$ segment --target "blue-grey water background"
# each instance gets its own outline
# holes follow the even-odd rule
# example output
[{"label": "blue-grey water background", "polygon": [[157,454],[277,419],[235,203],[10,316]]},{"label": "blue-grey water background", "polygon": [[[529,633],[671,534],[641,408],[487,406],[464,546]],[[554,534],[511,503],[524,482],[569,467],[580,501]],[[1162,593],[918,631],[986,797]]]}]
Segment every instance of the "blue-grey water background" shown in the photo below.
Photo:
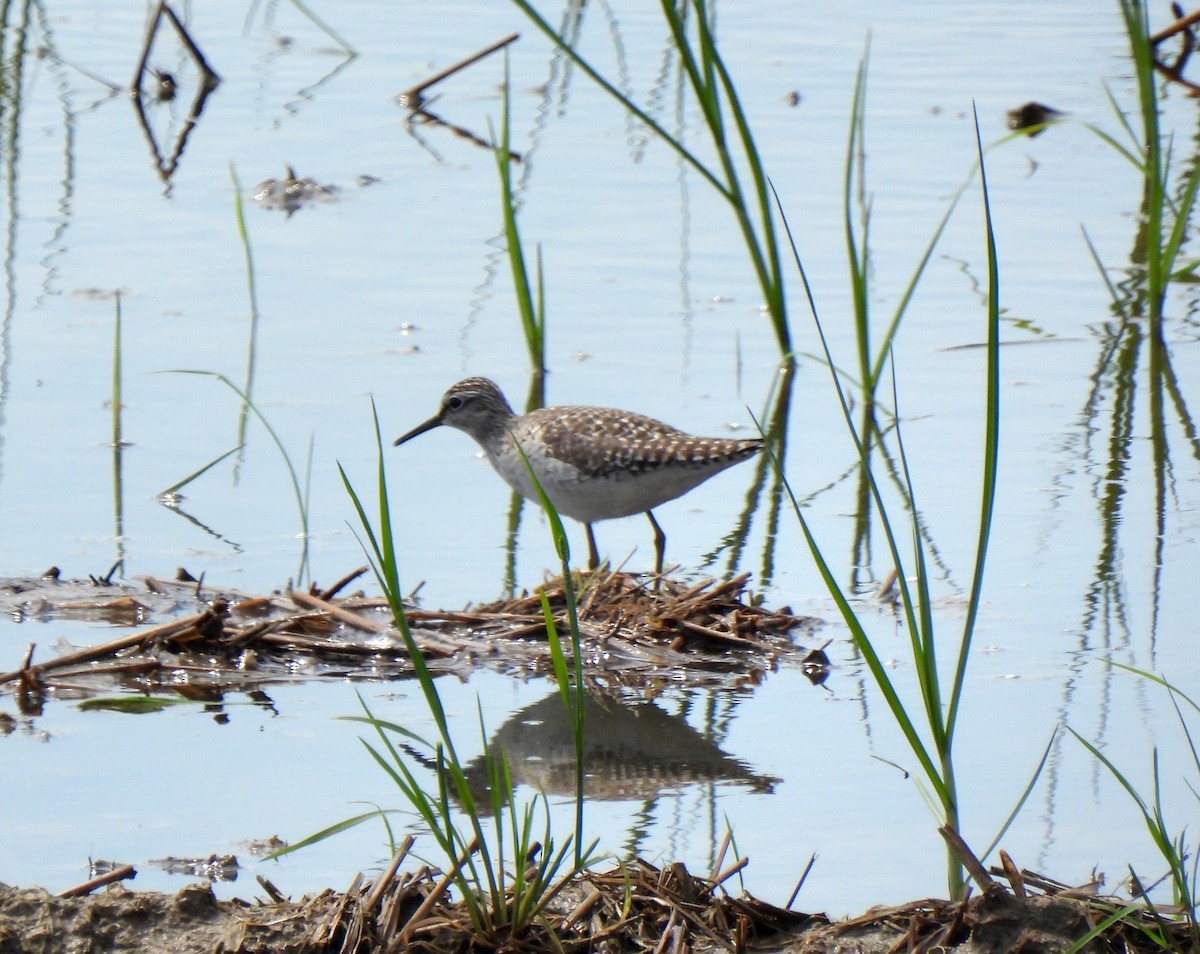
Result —
[{"label": "blue-grey water background", "polygon": [[[286,3],[181,6],[182,17],[221,77],[168,183],[161,179],[129,98],[92,78],[128,85],[147,20],[143,8],[76,1],[12,7],[5,49],[4,307],[0,343],[0,574],[102,575],[120,558],[125,578],[188,570],[253,594],[285,586],[299,572],[301,530],[285,464],[265,430],[252,418],[243,451],[187,486],[178,513],[155,496],[238,443],[239,400],[215,379],[172,370],[216,371],[243,386],[252,361],[254,401],[303,471],[311,442],[310,576],[326,585],[363,561],[337,465],[368,486],[375,466],[371,396],[388,438],[427,418],[448,384],[471,373],[492,376],[518,401],[530,380],[500,235],[500,196],[493,154],[443,126],[409,127],[393,96],[463,56],[518,30],[507,56],[522,235],[542,252],[548,313],[547,402],[623,405],[703,433],[747,432],[772,390],[780,357],[731,216],[702,182],[501,1],[314,5],[336,38]],[[1082,124],[1121,134],[1105,90],[1131,110],[1135,97],[1117,4],[995,2],[957,6],[921,3],[719,5],[718,35],[792,227],[838,362],[853,367],[852,301],[845,260],[842,180],[855,72],[870,42],[865,158],[872,203],[873,308],[889,317],[941,216],[976,161],[973,109],[988,143],[1005,135],[1005,111],[1034,99],[1069,113],[1073,122],[990,151],[987,164],[1003,286],[1003,453],[988,575],[958,742],[964,832],[985,846],[1015,804],[1056,728],[1067,725],[1094,741],[1149,792],[1152,748],[1158,747],[1167,813],[1181,825],[1194,816],[1185,741],[1163,690],[1105,664],[1111,658],[1200,689],[1192,645],[1198,489],[1196,456],[1168,401],[1165,505],[1156,506],[1149,375],[1134,366],[1124,393],[1100,367],[1114,337],[1110,295],[1083,233],[1117,282],[1130,261],[1142,188],[1136,170]],[[139,863],[138,887],[176,887],[145,859],[236,851],[248,869],[222,893],[252,896],[260,872],[290,895],[343,884],[387,861],[380,828],[366,827],[276,863],[254,863],[238,845],[275,834],[293,841],[372,804],[401,805],[357,741],[353,684],[302,679],[272,691],[273,710],[229,699],[227,721],[190,706],[139,718],[53,703],[32,719],[0,697],[17,728],[0,742],[0,881],[61,889],[86,878],[88,857]],[[784,901],[812,853],[819,856],[797,906],[840,913],[944,891],[944,856],[905,746],[848,642],[794,520],[784,518],[764,581],[765,521],[757,517],[742,562],[771,603],[822,616],[835,670],[819,689],[788,668],[742,693],[667,688],[659,700],[754,771],[781,780],[770,794],[724,784],[676,785],[645,801],[594,801],[586,820],[605,848],[707,869],[727,825],[750,860],[744,886],[768,900]],[[985,255],[978,188],[970,189],[951,221],[905,320],[895,351],[900,412],[922,518],[937,551],[936,617],[951,640],[960,625],[972,567],[981,457]],[[502,595],[509,494],[464,435],[442,430],[387,454],[403,577],[429,607],[454,608]],[[1072,738],[1059,734],[1043,775],[1003,844],[1019,864],[1073,883],[1100,869],[1115,884],[1132,864],[1149,879],[1161,868],[1130,801]],[[851,580],[855,461],[796,281],[791,314],[799,361],[788,442],[788,475],[840,580]],[[704,148],[653,4],[611,3],[582,8],[579,46],[668,127]],[[671,560],[696,571],[737,521],[751,475],[736,468],[659,512]],[[486,140],[500,123],[505,60],[496,55],[436,86],[435,112]],[[490,726],[550,692],[545,682],[486,674],[441,685],[449,710],[474,739],[477,700]],[[0,672],[16,668],[31,641],[46,655],[116,634],[100,625],[0,622]],[[288,215],[251,204],[253,186],[288,167],[338,188],[338,198]],[[1197,394],[1195,300],[1187,285],[1171,298],[1166,333],[1183,403]],[[197,77],[174,43],[162,41],[150,62],[179,76],[183,94],[148,111],[164,143],[183,131]],[[556,561],[545,520],[527,510],[517,542],[517,585],[534,587]],[[636,518],[597,526],[602,552],[642,569],[652,560],[646,521]],[[112,465],[113,290],[121,291],[124,456],[117,488]],[[913,686],[906,639],[887,607],[861,603],[897,679]],[[363,690],[380,715],[421,726],[421,699],[411,684],[370,685]],[[1173,89],[1164,104],[1180,158],[1195,142],[1195,103]],[[244,196],[260,317],[252,330],[245,256],[234,215],[234,175]],[[878,532],[866,579],[888,574]],[[1125,439],[1112,403],[1132,399]]]}]

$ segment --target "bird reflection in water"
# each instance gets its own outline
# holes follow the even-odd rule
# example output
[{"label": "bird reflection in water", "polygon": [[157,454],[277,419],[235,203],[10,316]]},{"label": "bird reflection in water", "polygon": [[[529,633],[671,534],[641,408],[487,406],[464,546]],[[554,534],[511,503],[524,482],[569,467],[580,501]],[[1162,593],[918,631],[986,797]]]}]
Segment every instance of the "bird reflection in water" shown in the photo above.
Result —
[{"label": "bird reflection in water", "polygon": [[[756,773],[695,729],[681,716],[670,714],[652,703],[625,704],[616,700],[603,700],[584,695],[584,751],[585,796],[590,799],[647,801],[687,786],[717,782],[748,787],[752,792],[770,794],[780,779]],[[575,747],[567,712],[560,695],[556,692],[512,715],[494,735],[488,748],[504,752],[514,785],[528,785],[548,795],[575,796]],[[483,756],[466,765],[465,773],[477,804],[487,804],[488,781]]]}]

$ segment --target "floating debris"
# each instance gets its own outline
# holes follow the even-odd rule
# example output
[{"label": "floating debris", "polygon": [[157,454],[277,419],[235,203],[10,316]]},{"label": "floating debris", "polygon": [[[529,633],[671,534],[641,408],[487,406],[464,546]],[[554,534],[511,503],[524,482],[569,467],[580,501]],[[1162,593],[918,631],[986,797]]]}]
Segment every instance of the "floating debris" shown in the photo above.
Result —
[{"label": "floating debris", "polygon": [[318,183],[310,177],[298,178],[293,168],[289,165],[284,179],[267,179],[255,186],[250,199],[266,208],[283,211],[289,216],[300,209],[308,205],[336,200],[338,193],[336,186]]},{"label": "floating debris", "polygon": [[1040,103],[1032,101],[1007,112],[1007,125],[1009,129],[1016,131],[1028,131],[1029,137],[1035,137],[1041,134],[1052,123],[1065,117],[1065,113]]},{"label": "floating debris", "polygon": [[152,89],[153,98],[158,102],[169,102],[175,100],[178,90],[177,82],[173,74],[167,71],[151,67],[150,71],[154,78],[155,82]]},{"label": "floating debris", "polygon": [[210,882],[232,882],[237,880],[239,868],[237,857],[231,854],[219,855],[215,853],[205,858],[184,858],[168,857],[160,859],[152,859],[147,863],[156,866],[169,874],[202,878]]}]

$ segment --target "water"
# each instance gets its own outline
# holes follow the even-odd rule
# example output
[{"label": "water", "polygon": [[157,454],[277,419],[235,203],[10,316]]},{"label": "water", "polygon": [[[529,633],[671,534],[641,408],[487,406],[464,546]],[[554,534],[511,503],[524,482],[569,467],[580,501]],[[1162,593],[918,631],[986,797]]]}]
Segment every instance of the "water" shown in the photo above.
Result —
[{"label": "water", "polygon": [[[393,95],[516,29],[508,60],[523,238],[542,250],[549,317],[547,400],[628,406],[696,432],[721,434],[764,410],[780,357],[727,208],[504,5],[460,2],[427,8],[344,3],[323,13],[357,58],[290,7],[192,10],[186,22],[223,82],[207,101],[170,182],[161,181],[130,103],[75,68],[124,84],[137,63],[144,22],[136,12],[73,2],[29,21],[25,59],[4,58],[23,80],[4,118],[6,299],[0,341],[0,573],[21,577],[57,563],[69,576],[167,574],[176,566],[252,593],[282,586],[302,572],[301,525],[282,454],[252,417],[243,450],[186,486],[178,512],[154,496],[239,444],[239,398],[214,378],[169,372],[202,369],[247,386],[308,487],[309,575],[327,584],[362,562],[337,464],[365,489],[375,475],[371,395],[388,441],[429,416],[446,386],[469,373],[493,376],[515,398],[529,385],[507,263],[499,252],[500,198],[492,154],[443,127],[408,128]],[[1133,104],[1119,15],[1081,2],[1046,6],[999,2],[955,12],[939,4],[862,4],[852,13],[777,3],[719,9],[719,35],[790,221],[839,364],[854,368],[840,192],[854,74],[871,32],[866,131],[876,316],[888,319],[951,196],[975,162],[974,107],[987,143],[1004,135],[1004,111],[1036,98],[1081,121],[991,150],[987,164],[1003,284],[1003,427],[997,517],[958,747],[965,834],[979,848],[992,839],[1050,743],[1048,766],[1004,844],[1020,865],[1079,882],[1098,864],[1115,882],[1130,862],[1149,877],[1160,867],[1125,795],[1061,725],[1096,742],[1148,792],[1151,748],[1159,746],[1169,818],[1188,819],[1185,742],[1163,691],[1104,664],[1108,658],[1159,672],[1195,693],[1198,669],[1189,642],[1197,506],[1195,457],[1170,395],[1164,398],[1168,481],[1157,499],[1147,357],[1113,349],[1109,295],[1079,230],[1083,227],[1116,282],[1131,258],[1141,186],[1133,168],[1080,124],[1118,131],[1103,88]],[[920,793],[891,763],[914,765],[839,624],[795,522],[785,517],[766,566],[766,513],[756,512],[742,560],[772,601],[825,617],[836,670],[820,689],[785,668],[751,693],[667,689],[657,703],[759,776],[780,779],[770,794],[718,778],[590,806],[589,822],[607,844],[706,870],[728,823],[750,861],[745,886],[769,900],[784,900],[812,852],[820,856],[798,905],[837,913],[944,891],[944,859]],[[228,722],[182,706],[150,718],[83,712],[57,701],[31,719],[0,698],[18,724],[2,744],[0,881],[62,889],[86,877],[87,856],[133,861],[227,850],[274,833],[294,841],[372,803],[399,803],[356,742],[354,686],[335,680],[275,687],[272,708],[231,704]],[[954,639],[970,579],[979,482],[984,258],[978,191],[968,190],[931,262],[896,343],[897,391],[921,514],[938,554],[938,625]],[[424,605],[454,608],[504,591],[509,494],[462,434],[440,430],[387,454],[405,585],[421,583]],[[840,581],[853,576],[854,464],[798,286],[790,288],[799,363],[788,444],[788,474]],[[706,157],[695,115],[682,109],[653,9],[633,4],[586,10],[581,45]],[[659,511],[670,559],[697,568],[737,522],[752,474],[743,466]],[[286,860],[250,868],[224,892],[251,895],[256,871],[290,894],[336,885],[387,860],[380,830],[366,828]],[[252,325],[245,255],[235,224],[232,167],[244,196],[287,167],[339,188],[339,199],[288,215],[246,204],[259,319]],[[436,87],[435,112],[485,139],[501,115],[502,59],[492,57]],[[549,693],[549,686],[484,673],[443,690],[473,740],[477,697],[492,728]],[[1168,346],[1183,403],[1197,391],[1195,305],[1186,286],[1171,300]],[[65,624],[5,624],[0,633],[0,671],[18,666],[27,644],[88,643],[114,634]],[[194,92],[195,69],[165,40],[150,61],[179,75],[183,94],[148,111],[156,133],[179,134]],[[531,588],[555,562],[545,521],[527,509],[517,539],[516,584]],[[601,552],[646,567],[653,551],[644,519],[598,525]],[[906,638],[884,608],[862,607],[904,687],[912,684]],[[382,715],[421,724],[413,687],[369,685],[365,694]],[[115,481],[112,412],[115,288],[121,291],[122,452]],[[1183,144],[1190,140],[1195,107],[1173,89],[1165,106]],[[876,529],[863,579],[887,576],[884,542]],[[139,887],[179,884],[141,864]]]}]

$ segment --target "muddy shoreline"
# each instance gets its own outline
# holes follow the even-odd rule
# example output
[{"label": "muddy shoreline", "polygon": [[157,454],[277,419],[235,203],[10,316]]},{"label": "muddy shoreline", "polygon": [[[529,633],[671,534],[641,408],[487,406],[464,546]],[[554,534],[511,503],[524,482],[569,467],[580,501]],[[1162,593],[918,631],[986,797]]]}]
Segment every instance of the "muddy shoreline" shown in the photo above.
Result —
[{"label": "muddy shoreline", "polygon": [[[1065,951],[1104,919],[1104,902],[1071,897],[1069,892],[1035,893],[996,882],[962,904],[929,899],[894,907],[872,909],[860,917],[834,922],[824,916],[781,909],[746,896],[734,897],[706,879],[694,877],[677,864],[661,870],[638,862],[625,868],[578,876],[561,889],[535,924],[517,935],[501,933],[482,939],[469,930],[464,910],[439,890],[438,871],[354,884],[345,892],[326,891],[293,901],[218,901],[207,884],[193,884],[172,895],[109,886],[83,898],[61,898],[40,889],[0,886],[0,954],[75,954],[82,951],[137,952],[144,954],[368,954],[394,950],[629,951],[764,951],[815,954],[839,952],[940,951],[985,954]],[[1088,951],[1155,949],[1136,928],[1118,924],[1082,949]]]}]

